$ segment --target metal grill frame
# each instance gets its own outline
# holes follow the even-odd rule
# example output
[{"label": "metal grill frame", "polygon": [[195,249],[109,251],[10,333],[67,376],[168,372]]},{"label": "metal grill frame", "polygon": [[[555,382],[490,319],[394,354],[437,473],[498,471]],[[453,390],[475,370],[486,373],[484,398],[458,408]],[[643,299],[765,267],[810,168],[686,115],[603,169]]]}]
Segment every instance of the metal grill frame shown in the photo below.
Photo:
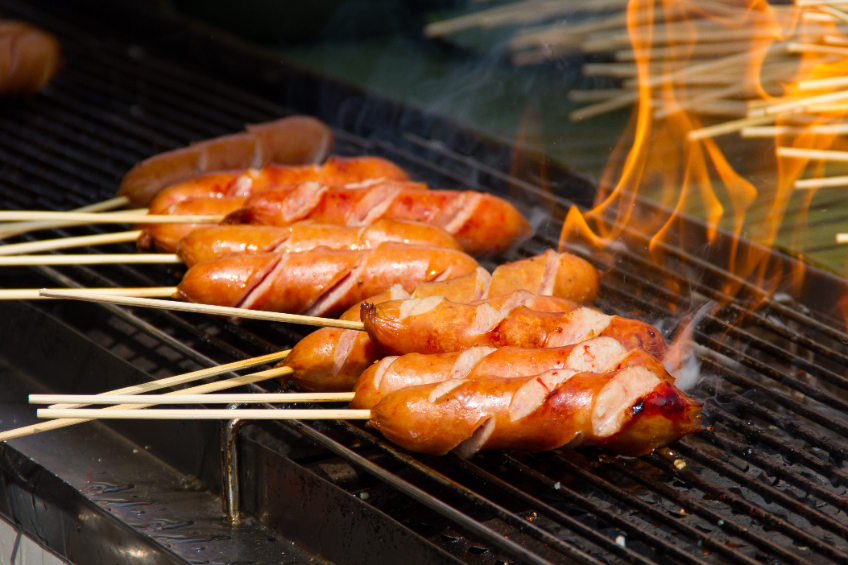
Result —
[{"label": "metal grill frame", "polygon": [[[602,287],[603,308],[673,322],[707,297],[728,305],[702,319],[695,330],[695,340],[708,349],[701,357],[704,369],[715,376],[702,382],[697,395],[708,399],[705,431],[668,451],[637,460],[614,459],[596,451],[529,456],[518,453],[496,453],[466,463],[452,456],[437,459],[406,454],[359,427],[345,422],[289,422],[248,426],[237,436],[245,508],[255,515],[272,516],[275,500],[260,501],[251,488],[264,453],[258,430],[283,439],[294,431],[377,481],[364,481],[372,491],[392,492],[410,508],[436,513],[451,529],[409,526],[445,551],[459,538],[462,559],[472,563],[627,562],[635,563],[782,562],[848,562],[848,549],[837,543],[846,536],[844,482],[848,435],[845,370],[848,337],[828,311],[847,287],[842,280],[810,268],[797,300],[783,300],[731,275],[719,267],[730,245],[724,235],[702,255],[691,253],[706,241],[704,225],[682,218],[680,241],[664,245],[665,266],[649,261],[645,234],[625,232],[631,250],[619,254]],[[65,209],[112,196],[118,177],[140,157],[197,139],[240,129],[243,121],[261,121],[287,112],[282,107],[163,62],[138,48],[96,39],[32,8],[4,0],[5,9],[29,16],[61,35],[68,50],[69,68],[41,97],[15,104],[16,117],[0,110],[0,159],[19,175],[0,178],[0,195],[7,207]],[[424,180],[512,195],[526,210],[555,208],[560,214],[575,200],[586,203],[592,188],[587,179],[549,165],[547,186],[501,172],[512,159],[512,149],[467,133],[454,126],[329,83],[329,106],[345,98],[348,110],[340,114],[306,98],[327,80],[298,72],[288,79],[295,107],[336,123],[341,154],[383,154],[415,172]],[[206,366],[270,351],[297,338],[297,331],[159,312],[135,312],[108,305],[105,312],[177,353],[179,360],[162,360],[162,371],[190,362]],[[6,279],[76,286],[171,284],[180,271],[166,268],[40,268],[37,277],[20,269]],[[192,28],[142,13],[143,29],[184,33],[182,44],[208,46],[208,53],[234,53],[232,42],[201,41]],[[557,214],[521,252],[531,254],[557,243]],[[82,311],[79,306],[39,304],[36,308],[66,322]],[[268,62],[260,55],[238,54],[251,73]],[[743,291],[732,301],[715,281],[737,283]],[[570,249],[604,267],[610,266],[587,249]],[[650,203],[640,203],[642,213],[669,214]],[[794,260],[772,253],[789,273]],[[774,481],[752,477],[753,468]],[[668,290],[672,283],[691,292]],[[312,468],[307,456],[299,467]],[[203,478],[214,485],[215,474]]]}]

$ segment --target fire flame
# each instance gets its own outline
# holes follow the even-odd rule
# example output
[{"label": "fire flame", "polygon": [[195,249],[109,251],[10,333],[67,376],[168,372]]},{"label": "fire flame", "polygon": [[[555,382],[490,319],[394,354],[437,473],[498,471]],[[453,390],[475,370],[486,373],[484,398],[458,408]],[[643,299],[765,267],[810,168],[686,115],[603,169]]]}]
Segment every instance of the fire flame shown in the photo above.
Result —
[{"label": "fire flame", "polygon": [[[799,5],[772,5],[764,0],[630,0],[627,6],[627,26],[631,49],[619,55],[632,60],[636,67],[635,92],[637,101],[627,128],[610,156],[593,209],[583,213],[575,207],[568,211],[561,231],[560,246],[576,239],[604,249],[626,233],[644,236],[653,259],[662,263],[667,249],[682,237],[676,220],[682,213],[702,218],[705,223],[707,241],[714,243],[722,230],[731,234],[731,249],[726,267],[735,277],[722,291],[732,298],[746,280],[768,293],[786,276],[767,250],[779,244],[791,251],[801,249],[807,235],[807,214],[817,188],[812,180],[824,178],[826,164],[813,151],[848,149],[839,134],[848,132],[845,116],[848,107],[848,35],[839,30],[848,24],[848,15],[818,0],[797,0]],[[796,213],[788,243],[784,235],[786,211],[797,189],[805,182],[800,211]],[[650,216],[640,213],[636,203],[645,195],[672,212]],[[752,160],[762,167],[772,163],[773,180],[752,174]],[[774,141],[774,160],[759,140],[745,138],[766,135]],[[739,250],[738,243],[742,237],[762,245]],[[803,267],[790,274],[795,285],[801,285]],[[741,168],[737,156],[749,152]]]}]

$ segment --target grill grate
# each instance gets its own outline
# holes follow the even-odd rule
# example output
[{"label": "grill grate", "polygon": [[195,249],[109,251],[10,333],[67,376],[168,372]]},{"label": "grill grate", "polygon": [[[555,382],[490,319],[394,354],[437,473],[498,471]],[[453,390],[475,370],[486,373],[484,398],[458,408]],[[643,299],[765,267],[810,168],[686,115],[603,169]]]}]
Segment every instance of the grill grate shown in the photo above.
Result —
[{"label": "grill grate", "polygon": [[[344,422],[288,422],[261,426],[274,434],[288,427],[372,477],[357,482],[375,506],[467,563],[774,563],[848,563],[847,472],[844,462],[848,453],[847,342],[841,323],[764,293],[711,262],[666,245],[666,266],[651,262],[643,251],[648,241],[638,233],[627,233],[630,244],[605,280],[600,305],[607,310],[665,321],[670,334],[680,315],[711,299],[726,306],[701,320],[694,331],[707,377],[696,392],[708,401],[704,408],[705,430],[667,451],[635,460],[615,458],[591,450],[535,455],[492,452],[466,463],[454,457],[433,458],[405,454],[360,427]],[[68,209],[112,196],[121,175],[134,163],[150,154],[242,128],[243,122],[268,120],[286,112],[283,108],[148,56],[133,46],[102,41],[27,7],[3,0],[4,14],[21,12],[60,35],[68,66],[41,95],[0,103],[0,196],[2,208]],[[76,327],[151,374],[158,376],[269,352],[291,344],[300,336],[296,329],[154,311],[135,312],[114,306],[90,323],[91,306],[41,302],[36,306]],[[336,152],[351,155],[369,153],[389,157],[431,184],[497,191],[537,205],[553,202],[564,210],[568,202],[548,196],[532,184],[499,172],[505,154],[465,155],[406,131],[365,138],[339,130]],[[73,267],[5,270],[0,276],[3,286],[65,286],[172,285],[179,279],[181,269],[159,266]],[[555,219],[519,252],[528,255],[557,244],[559,220]],[[38,238],[104,232],[111,228],[102,226],[38,233]],[[742,292],[733,301],[721,288],[738,285]],[[331,456],[325,454],[299,462],[306,466]]]}]

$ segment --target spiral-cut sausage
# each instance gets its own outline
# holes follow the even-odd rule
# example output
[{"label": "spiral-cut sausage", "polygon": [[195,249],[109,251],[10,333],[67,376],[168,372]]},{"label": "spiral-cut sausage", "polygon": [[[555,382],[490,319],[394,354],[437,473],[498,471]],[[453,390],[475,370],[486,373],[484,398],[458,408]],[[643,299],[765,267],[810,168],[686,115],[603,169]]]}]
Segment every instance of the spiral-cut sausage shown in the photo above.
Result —
[{"label": "spiral-cut sausage", "polygon": [[453,379],[471,379],[489,376],[506,378],[525,377],[556,369],[566,369],[582,372],[602,373],[636,365],[646,366],[663,379],[673,383],[674,379],[657,360],[642,350],[628,352],[620,343],[610,337],[598,337],[576,344],[558,348],[538,349],[474,347],[461,352],[434,354],[411,353],[401,356],[386,357],[363,372],[354,386],[355,397],[351,403],[351,408],[371,408],[387,394],[403,388],[447,381]]},{"label": "spiral-cut sausage", "polygon": [[303,219],[347,225],[366,225],[382,218],[388,218],[420,221],[440,226],[455,237],[465,251],[476,256],[489,256],[504,252],[529,237],[531,230],[527,221],[512,204],[491,194],[470,191],[436,190],[423,191],[411,188],[407,183],[387,181],[364,187],[330,187],[316,183],[303,183],[297,186],[266,190],[249,198],[243,209],[230,215],[227,222],[282,226]]},{"label": "spiral-cut sausage", "polygon": [[[523,290],[542,296],[552,296],[578,301],[595,298],[601,277],[591,265],[579,258],[566,253],[562,254],[549,250],[540,255],[499,266],[491,275],[481,268],[465,276],[443,281],[419,283],[412,294],[412,298],[426,298],[432,296],[442,296],[453,302],[471,302]],[[302,389],[320,391],[349,391],[361,373],[382,356],[365,332],[323,328],[314,332],[296,344],[288,358],[283,364],[294,369],[293,379]],[[389,300],[405,299],[410,297],[403,289],[395,288],[388,292],[369,298],[368,302],[375,304]],[[360,307],[356,305],[343,315],[343,319],[360,320]],[[568,284],[552,284],[551,281],[568,281]]]},{"label": "spiral-cut sausage", "polygon": [[[352,157],[331,156],[324,164],[285,165],[269,164],[260,169],[254,168],[222,171],[189,178],[183,182],[169,185],[158,193],[150,202],[150,213],[162,213],[175,203],[190,199],[233,197],[247,197],[260,192],[284,187],[288,189],[307,182],[315,182],[325,186],[364,186],[384,179],[407,183],[409,177],[401,168],[389,161],[374,156]],[[408,182],[409,188],[426,188],[425,184]]]},{"label": "spiral-cut sausage", "polygon": [[187,266],[237,253],[255,253],[275,251],[291,253],[300,253],[319,247],[335,249],[364,250],[376,248],[380,243],[391,242],[458,250],[459,246],[454,238],[438,227],[416,222],[389,220],[381,220],[369,226],[351,227],[317,223],[310,221],[298,222],[287,227],[243,225],[222,225],[196,230],[181,240],[175,249]]},{"label": "spiral-cut sausage", "polygon": [[[191,224],[166,223],[162,224],[151,224],[139,226],[142,232],[137,241],[137,246],[140,251],[153,247],[162,252],[173,253],[176,249],[181,240],[198,230],[208,228],[210,224]],[[245,200],[242,196],[229,198],[180,201],[172,205],[167,211],[168,215],[222,216],[241,206]]]},{"label": "spiral-cut sausage", "polygon": [[580,307],[565,313],[540,312],[523,305],[515,306],[508,304],[499,308],[484,302],[473,304],[457,304],[444,299],[431,301],[425,307],[420,299],[386,301],[378,305],[362,304],[361,318],[372,341],[388,354],[459,352],[474,346],[538,348],[559,347],[581,342],[597,336],[613,337],[628,349],[642,349],[661,359],[668,347],[659,330],[644,322],[617,316],[610,316],[592,308]]},{"label": "spiral-cut sausage", "polygon": [[41,89],[58,71],[61,66],[61,55],[59,43],[52,35],[27,23],[10,20],[0,20],[0,96],[5,95],[32,94]]},{"label": "spiral-cut sausage", "polygon": [[190,302],[319,316],[335,316],[366,298],[380,293],[396,284],[411,291],[419,282],[464,275],[475,270],[477,263],[464,253],[453,250],[385,242],[370,250],[334,250],[321,247],[302,253],[273,252],[231,256],[198,264],[190,268],[177,288],[177,297]]},{"label": "spiral-cut sausage", "polygon": [[293,116],[269,122],[245,126],[247,131],[198,142],[186,147],[159,154],[137,164],[123,177],[117,195],[127,196],[135,206],[146,206],[156,194],[166,187],[206,173],[235,169],[258,168],[270,163],[299,165],[324,161],[335,140],[331,130],[319,120],[305,116]]},{"label": "spiral-cut sausage", "polygon": [[441,455],[453,450],[462,457],[470,457],[482,450],[509,449],[537,452],[563,447],[594,446],[610,449],[620,454],[632,456],[643,455],[700,429],[700,403],[689,398],[645,367],[633,366],[614,372],[599,374],[557,369],[534,376],[509,379],[496,378],[458,379],[401,389],[389,394],[373,407],[368,425],[377,429],[393,442],[411,451]]}]

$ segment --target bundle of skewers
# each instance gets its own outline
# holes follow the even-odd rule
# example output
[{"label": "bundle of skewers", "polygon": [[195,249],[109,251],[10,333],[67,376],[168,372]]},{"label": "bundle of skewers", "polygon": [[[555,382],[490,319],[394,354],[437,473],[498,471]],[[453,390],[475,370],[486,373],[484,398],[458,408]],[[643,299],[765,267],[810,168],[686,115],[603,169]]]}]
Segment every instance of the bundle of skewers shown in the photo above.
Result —
[{"label": "bundle of skewers", "polygon": [[[571,90],[566,96],[573,102],[586,104],[568,114],[573,121],[585,120],[637,105],[647,107],[641,122],[653,121],[658,128],[668,128],[670,119],[690,143],[733,135],[745,139],[774,140],[779,168],[776,188],[762,187],[766,207],[777,209],[796,191],[848,186],[845,164],[848,154],[840,139],[848,130],[848,4],[835,0],[795,0],[794,4],[725,0],[642,0],[575,3],[568,0],[522,0],[493,7],[484,7],[464,16],[432,23],[425,28],[425,35],[442,38],[471,30],[509,30],[508,50],[515,65],[535,64],[575,55],[590,56],[594,59],[582,65],[582,74],[604,83],[602,87]],[[836,243],[848,243],[848,234],[838,233]],[[751,151],[762,149],[758,143]]]},{"label": "bundle of skewers", "polygon": [[[320,326],[289,351],[92,396],[31,395],[31,402],[54,404],[37,415],[55,420],[0,434],[0,441],[91,420],[107,418],[189,419],[284,419],[333,418],[364,419],[396,444],[413,451],[440,455],[453,450],[467,458],[481,450],[511,448],[535,451],[591,444],[629,455],[645,454],[699,429],[700,405],[673,386],[681,359],[656,328],[644,322],[606,314],[589,306],[599,291],[600,273],[582,258],[554,251],[502,265],[489,273],[473,257],[496,257],[530,237],[530,225],[509,202],[488,194],[434,189],[412,181],[397,165],[377,157],[327,157],[333,138],[324,125],[307,118],[291,118],[147,160],[127,175],[118,194],[128,206],[147,206],[147,214],[92,213],[103,221],[123,220],[138,223],[141,229],[123,234],[171,262],[184,262],[189,268],[177,288],[131,289],[121,294],[97,290],[28,289],[42,298],[83,300]],[[205,405],[236,402],[284,405],[296,402],[349,402],[349,408],[215,410]],[[275,377],[303,391],[271,394],[208,394]],[[158,395],[147,393],[278,360],[274,369]],[[226,146],[235,138],[244,149],[216,162],[209,147]],[[289,149],[274,157],[262,143],[283,139]],[[34,220],[23,213],[0,213],[0,219]],[[188,409],[155,409],[155,405],[204,405]],[[89,221],[90,216],[73,215],[65,221]],[[160,300],[143,296],[172,296],[179,300]],[[276,134],[263,138],[254,133],[263,130]],[[37,220],[63,221],[60,215]],[[39,256],[8,257],[36,261]]]}]

